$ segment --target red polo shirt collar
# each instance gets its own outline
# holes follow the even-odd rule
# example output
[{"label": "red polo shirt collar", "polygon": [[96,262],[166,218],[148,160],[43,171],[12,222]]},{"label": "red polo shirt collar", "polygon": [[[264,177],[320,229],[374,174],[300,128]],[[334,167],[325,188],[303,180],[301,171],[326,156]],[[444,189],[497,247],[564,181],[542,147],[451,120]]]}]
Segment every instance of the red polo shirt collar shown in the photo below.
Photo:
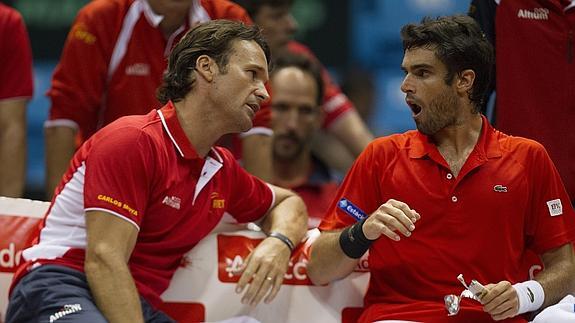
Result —
[{"label": "red polo shirt collar", "polygon": [[[171,100],[159,110],[157,111],[162,123],[164,130],[170,138],[180,156],[186,159],[192,160],[193,159],[204,159],[198,155],[198,154],[187,137],[178,119],[175,107]],[[222,157],[212,148],[209,154],[210,156],[220,163],[224,163]]]},{"label": "red polo shirt collar", "polygon": [[[486,117],[482,115],[482,127],[479,139],[474,149],[475,153],[483,159],[496,158],[501,157],[502,155],[496,133],[497,132],[489,123]],[[430,156],[434,156],[439,153],[435,144],[431,142],[429,137],[419,132],[412,140],[408,149],[410,158],[419,159],[428,155]]]}]

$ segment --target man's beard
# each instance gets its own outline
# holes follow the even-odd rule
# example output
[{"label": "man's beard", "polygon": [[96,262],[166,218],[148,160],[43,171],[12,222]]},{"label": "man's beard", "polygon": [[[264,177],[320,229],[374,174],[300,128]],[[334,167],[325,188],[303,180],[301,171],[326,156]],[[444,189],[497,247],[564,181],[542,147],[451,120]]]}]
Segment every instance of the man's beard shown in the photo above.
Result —
[{"label": "man's beard", "polygon": [[458,99],[456,95],[450,91],[446,91],[434,98],[422,113],[424,113],[423,117],[419,120],[415,120],[417,128],[420,132],[426,135],[433,135],[445,127],[456,124],[457,118],[456,114],[458,106]]},{"label": "man's beard", "polygon": [[[285,162],[289,162],[295,160],[300,156],[304,149],[304,142],[293,133],[288,133],[286,134],[278,135],[274,135],[273,151],[273,155],[274,159]],[[287,152],[279,146],[281,146],[280,141],[285,139],[292,140],[292,146],[296,146],[292,149],[289,149]]]}]

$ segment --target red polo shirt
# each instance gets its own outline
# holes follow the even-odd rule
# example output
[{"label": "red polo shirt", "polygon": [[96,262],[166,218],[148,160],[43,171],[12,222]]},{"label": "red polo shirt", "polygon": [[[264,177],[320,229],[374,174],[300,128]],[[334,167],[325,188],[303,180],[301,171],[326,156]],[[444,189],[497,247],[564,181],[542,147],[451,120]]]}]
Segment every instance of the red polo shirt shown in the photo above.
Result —
[{"label": "red polo shirt", "polygon": [[[398,243],[382,236],[370,248],[369,264],[372,277],[365,298],[365,310],[360,321],[365,322],[389,319],[459,322],[491,320],[477,302],[466,303],[458,315],[448,319],[443,300],[444,295],[461,293],[462,287],[456,278],[461,272],[468,279],[475,279],[484,284],[507,280],[513,283],[526,280],[528,276],[527,268],[521,265],[528,249],[540,254],[570,242],[575,238],[575,215],[556,169],[542,146],[535,141],[506,135],[496,130],[483,117],[483,127],[478,142],[457,177],[453,177],[447,163],[427,137],[416,131],[411,131],[378,139],[369,145],[352,167],[320,227],[321,231],[340,229],[355,222],[354,214],[371,214],[382,204],[392,198],[406,203],[422,215],[411,237],[402,237]],[[525,322],[519,317],[508,322]]]},{"label": "red polo shirt", "polygon": [[0,100],[20,98],[28,98],[32,97],[33,91],[32,59],[30,43],[24,22],[20,14],[15,10],[1,3],[0,4],[0,96]]},{"label": "red polo shirt", "polygon": [[184,254],[190,250],[216,226],[226,211],[239,222],[248,222],[260,219],[272,205],[273,193],[267,184],[245,172],[237,163],[230,152],[222,148],[214,148],[206,158],[199,157],[180,126],[175,109],[171,102],[159,110],[154,110],[146,115],[121,118],[95,134],[76,153],[69,169],[59,187],[46,217],[36,245],[23,252],[24,260],[42,263],[56,263],[82,271],[86,242],[85,211],[99,210],[128,221],[139,230],[137,241],[129,261],[130,270],[141,295],[157,305],[161,294],[167,287]]}]

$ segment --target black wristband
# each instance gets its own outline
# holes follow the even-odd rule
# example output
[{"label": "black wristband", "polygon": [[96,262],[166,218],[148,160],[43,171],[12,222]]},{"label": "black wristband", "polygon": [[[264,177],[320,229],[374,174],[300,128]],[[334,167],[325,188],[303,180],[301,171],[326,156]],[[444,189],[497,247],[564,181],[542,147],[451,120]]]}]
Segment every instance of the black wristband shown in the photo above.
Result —
[{"label": "black wristband", "polygon": [[374,240],[370,240],[366,238],[363,232],[362,228],[363,224],[367,218],[366,218],[352,225],[343,230],[339,238],[339,243],[342,250],[348,257],[355,259],[361,258],[370,247]]},{"label": "black wristband", "polygon": [[292,253],[295,247],[294,243],[286,236],[278,232],[272,232],[267,236],[276,238],[280,240],[287,245],[290,250]]}]

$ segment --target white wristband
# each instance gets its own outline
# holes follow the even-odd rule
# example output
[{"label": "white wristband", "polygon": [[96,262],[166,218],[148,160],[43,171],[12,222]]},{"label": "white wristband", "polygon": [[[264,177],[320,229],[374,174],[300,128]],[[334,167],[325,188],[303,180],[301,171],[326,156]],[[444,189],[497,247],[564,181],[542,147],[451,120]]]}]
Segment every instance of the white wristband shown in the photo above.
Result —
[{"label": "white wristband", "polygon": [[544,291],[540,283],[534,280],[531,280],[523,282],[514,284],[513,286],[518,296],[519,306],[518,315],[521,314],[538,310],[542,305],[544,301],[545,296]]}]

